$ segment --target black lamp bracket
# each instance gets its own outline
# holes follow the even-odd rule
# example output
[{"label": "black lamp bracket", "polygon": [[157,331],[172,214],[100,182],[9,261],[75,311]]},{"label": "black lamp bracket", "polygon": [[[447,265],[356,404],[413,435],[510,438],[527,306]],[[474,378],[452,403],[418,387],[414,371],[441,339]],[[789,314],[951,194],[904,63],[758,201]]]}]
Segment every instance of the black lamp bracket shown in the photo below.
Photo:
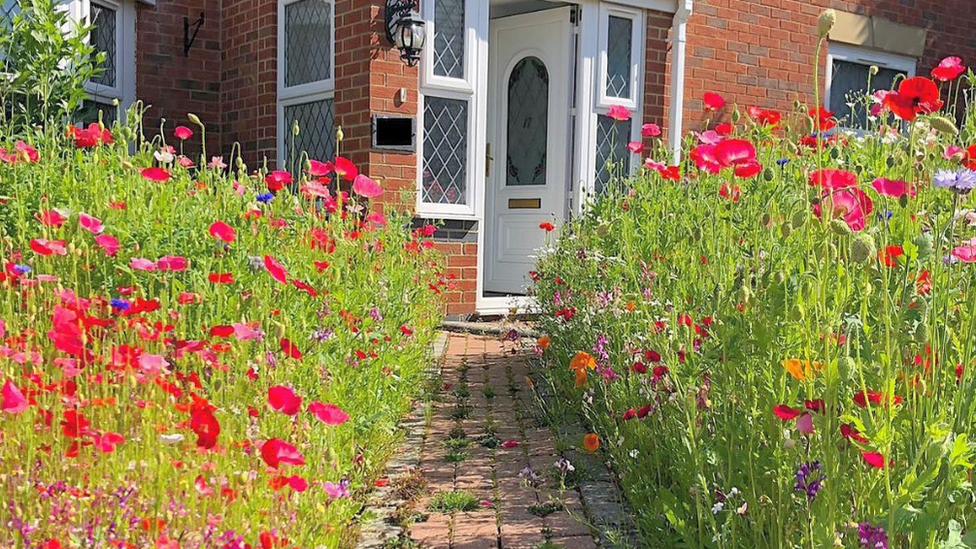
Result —
[{"label": "black lamp bracket", "polygon": [[411,12],[415,9],[415,0],[387,0],[385,14],[386,34],[388,39],[391,44],[396,44],[394,36],[395,28],[398,20]]},{"label": "black lamp bracket", "polygon": [[[189,52],[196,38],[198,33],[204,22],[204,12],[200,12],[200,18],[191,24],[187,16],[183,18],[184,26],[184,38],[183,42],[184,50],[184,56],[188,57]],[[193,30],[192,37],[190,34],[190,28],[192,24]]]}]

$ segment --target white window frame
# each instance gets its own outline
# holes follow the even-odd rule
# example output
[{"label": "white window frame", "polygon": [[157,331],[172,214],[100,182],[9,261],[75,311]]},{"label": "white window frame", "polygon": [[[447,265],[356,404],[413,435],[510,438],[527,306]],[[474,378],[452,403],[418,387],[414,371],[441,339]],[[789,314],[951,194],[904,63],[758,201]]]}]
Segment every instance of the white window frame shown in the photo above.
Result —
[{"label": "white window frame", "polygon": [[[285,81],[286,46],[285,25],[285,7],[303,0],[278,0],[277,21],[277,97],[276,116],[277,124],[276,139],[277,159],[280,167],[284,165],[287,155],[285,148],[287,132],[291,131],[289,121],[285,120],[285,107],[317,102],[325,100],[332,100],[333,122],[335,119],[335,60],[336,42],[335,38],[336,22],[335,0],[321,0],[331,5],[330,39],[331,43],[330,53],[331,57],[329,74],[326,79],[287,87]],[[316,159],[326,161],[333,159]]]},{"label": "white window frame", "polygon": [[[487,90],[484,74],[479,74],[482,63],[481,56],[487,56],[488,12],[488,2],[481,0],[465,0],[465,17],[464,78],[453,78],[434,75],[434,18],[435,0],[421,0],[421,15],[425,20],[428,33],[427,42],[422,55],[420,72],[421,78],[418,102],[417,143],[417,193],[415,211],[418,217],[426,218],[471,220],[480,218],[479,213],[484,192],[484,132],[476,129],[485,127],[485,99]],[[465,199],[463,204],[438,204],[424,201],[423,175],[424,163],[426,97],[433,97],[468,102],[468,118]]]},{"label": "white window frame", "polygon": [[[592,138],[585,153],[589,160],[588,176],[584,188],[580,191],[591,197],[595,195],[597,173],[600,169],[597,165],[597,143],[599,127],[599,117],[607,115],[611,106],[623,106],[631,112],[631,130],[628,142],[642,141],[644,91],[643,86],[646,67],[645,58],[645,14],[643,10],[626,8],[601,2],[599,12],[599,21],[597,68],[595,82],[596,88],[593,95],[595,103],[591,112],[589,134]],[[606,92],[608,67],[609,19],[611,15],[617,17],[628,18],[633,21],[632,32],[631,65],[631,98],[609,97]],[[641,165],[641,156],[630,153],[630,174],[636,173]],[[582,206],[584,198],[580,195],[579,202]]]},{"label": "white window frame", "polygon": [[[602,2],[600,9],[599,58],[598,88],[599,107],[622,106],[634,111],[640,107],[641,100],[642,64],[645,49],[644,40],[644,12],[640,10],[614,6]],[[630,86],[631,96],[626,98],[613,97],[607,94],[607,83],[609,68],[609,21],[611,16],[632,21],[631,51],[631,79]]]},{"label": "white window frame", "polygon": [[828,48],[824,100],[824,106],[827,110],[831,109],[830,101],[833,78],[833,66],[835,60],[870,66],[875,65],[882,68],[903,72],[909,77],[915,77],[917,68],[917,60],[911,57],[835,42],[829,42]]},{"label": "white window frame", "polygon": [[126,110],[135,101],[136,75],[136,12],[133,0],[73,0],[68,5],[69,12],[75,20],[90,24],[93,3],[115,10],[116,15],[115,52],[115,85],[111,86],[89,81],[83,86],[88,95],[85,101],[114,109],[113,101],[119,100],[119,110],[118,119],[120,123],[125,123]]}]

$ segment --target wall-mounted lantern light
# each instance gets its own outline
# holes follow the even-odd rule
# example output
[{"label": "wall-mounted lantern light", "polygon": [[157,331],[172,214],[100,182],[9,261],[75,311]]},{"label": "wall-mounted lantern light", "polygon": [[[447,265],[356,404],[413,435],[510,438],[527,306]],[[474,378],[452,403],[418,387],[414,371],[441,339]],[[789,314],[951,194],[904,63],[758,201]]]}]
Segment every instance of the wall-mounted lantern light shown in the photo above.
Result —
[{"label": "wall-mounted lantern light", "polygon": [[388,40],[400,50],[401,58],[409,66],[416,66],[420,59],[420,55],[426,40],[425,22],[415,10],[415,0],[387,0],[386,9],[386,30]]}]

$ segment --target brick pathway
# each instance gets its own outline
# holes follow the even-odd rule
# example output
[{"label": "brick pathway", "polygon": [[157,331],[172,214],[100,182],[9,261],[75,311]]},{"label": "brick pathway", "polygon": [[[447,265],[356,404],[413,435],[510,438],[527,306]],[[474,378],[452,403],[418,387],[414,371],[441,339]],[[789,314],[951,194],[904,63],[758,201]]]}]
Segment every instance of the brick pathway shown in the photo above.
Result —
[{"label": "brick pathway", "polygon": [[[430,513],[426,521],[414,523],[409,529],[410,538],[420,546],[432,549],[533,549],[538,548],[593,549],[597,547],[587,526],[579,520],[584,514],[578,493],[573,490],[562,491],[551,479],[559,458],[551,431],[536,420],[532,393],[527,388],[528,367],[520,345],[491,338],[453,333],[448,337],[446,353],[442,368],[442,394],[431,406],[428,427],[419,465],[427,480],[427,507]],[[442,509],[445,493],[473,503],[466,511]]]}]

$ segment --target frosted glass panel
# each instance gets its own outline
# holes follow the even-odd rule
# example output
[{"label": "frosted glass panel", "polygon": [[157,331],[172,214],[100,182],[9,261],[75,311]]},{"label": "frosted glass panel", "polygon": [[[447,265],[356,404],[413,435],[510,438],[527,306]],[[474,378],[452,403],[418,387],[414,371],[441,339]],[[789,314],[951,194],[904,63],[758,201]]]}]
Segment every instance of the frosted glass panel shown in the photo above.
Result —
[{"label": "frosted glass panel", "polygon": [[543,62],[535,57],[528,57],[518,62],[510,76],[508,89],[507,186],[546,185],[546,179],[549,84],[549,74]]}]

